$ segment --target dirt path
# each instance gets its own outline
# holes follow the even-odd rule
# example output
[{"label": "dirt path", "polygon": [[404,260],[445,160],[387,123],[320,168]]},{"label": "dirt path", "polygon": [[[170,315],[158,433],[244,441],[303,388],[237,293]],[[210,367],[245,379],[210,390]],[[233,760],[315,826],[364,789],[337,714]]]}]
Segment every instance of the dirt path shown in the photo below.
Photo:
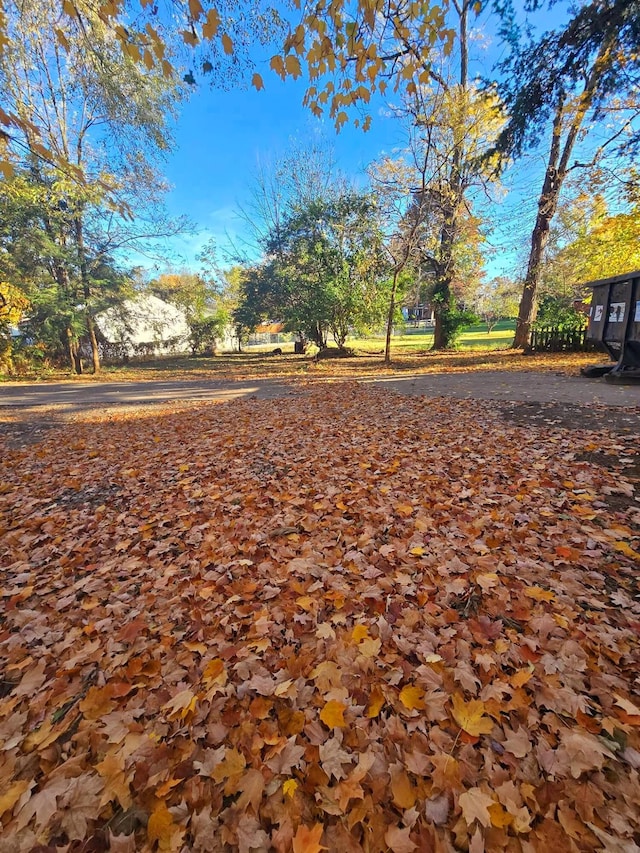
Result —
[{"label": "dirt path", "polygon": [[[628,436],[640,435],[640,386],[612,386],[601,379],[587,379],[577,375],[555,374],[547,372],[496,371],[361,378],[357,381],[379,385],[403,394],[493,401],[506,419],[518,422],[575,429],[606,430]],[[0,386],[0,435],[4,434],[11,441],[34,441],[56,424],[90,411],[124,407],[145,408],[229,401],[242,398],[270,399],[303,394],[311,385],[324,380],[306,378],[299,380],[256,379],[251,381],[203,380],[87,383],[7,384]]]}]

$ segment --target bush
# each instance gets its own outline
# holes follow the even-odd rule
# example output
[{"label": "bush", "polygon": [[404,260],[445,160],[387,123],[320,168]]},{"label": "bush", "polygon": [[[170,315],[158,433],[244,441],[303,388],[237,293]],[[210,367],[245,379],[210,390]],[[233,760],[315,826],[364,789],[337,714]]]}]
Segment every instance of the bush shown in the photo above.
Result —
[{"label": "bush", "polygon": [[581,312],[575,309],[571,300],[553,296],[545,296],[541,300],[533,328],[537,330],[550,327],[562,331],[578,331],[584,329],[588,322],[588,318]]}]

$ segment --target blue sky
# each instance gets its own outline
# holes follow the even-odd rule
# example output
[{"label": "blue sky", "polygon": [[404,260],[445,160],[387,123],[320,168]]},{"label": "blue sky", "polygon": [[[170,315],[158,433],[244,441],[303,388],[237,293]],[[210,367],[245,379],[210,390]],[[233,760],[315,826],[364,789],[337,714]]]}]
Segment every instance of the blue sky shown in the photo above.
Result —
[{"label": "blue sky", "polygon": [[385,116],[383,103],[376,109],[371,130],[366,133],[349,123],[336,134],[332,121],[314,118],[302,102],[305,86],[301,81],[283,81],[268,72],[264,74],[265,89],[259,92],[250,87],[226,92],[201,84],[184,106],[176,126],[176,147],[163,170],[172,187],[166,202],[172,215],[187,214],[198,227],[198,233],[181,239],[175,247],[188,265],[194,265],[197,251],[212,236],[223,246],[227,234],[236,239],[243,234],[243,224],[237,215],[238,206],[247,203],[252,179],[259,162],[266,162],[286,153],[292,141],[303,142],[309,139],[321,139],[333,149],[339,169],[357,180],[368,164],[383,152],[389,153],[402,144],[402,131],[399,123]]},{"label": "blue sky", "polygon": [[[269,70],[266,61],[259,63],[257,69],[263,76],[265,89],[259,92],[250,87],[224,91],[201,82],[183,106],[176,127],[176,147],[163,170],[172,188],[167,200],[170,215],[189,215],[198,232],[172,241],[175,268],[186,267],[197,270],[196,254],[212,236],[223,249],[229,239],[241,241],[245,226],[237,214],[238,206],[246,204],[257,165],[286,153],[291,141],[303,142],[310,137],[321,138],[332,147],[338,168],[357,181],[367,165],[383,153],[391,153],[404,145],[403,130],[399,121],[388,116],[385,102],[381,99],[372,107],[372,129],[366,134],[348,122],[337,135],[330,117],[319,121],[302,104],[306,81],[281,80]],[[487,265],[488,276],[517,273],[525,256],[544,168],[544,157],[534,153],[525,157],[505,179],[505,186],[512,188],[491,211],[497,225],[487,244],[494,249]],[[490,66],[505,48],[493,43],[484,26],[473,52]],[[482,15],[480,27],[487,22]],[[490,67],[480,69],[486,74]]]}]

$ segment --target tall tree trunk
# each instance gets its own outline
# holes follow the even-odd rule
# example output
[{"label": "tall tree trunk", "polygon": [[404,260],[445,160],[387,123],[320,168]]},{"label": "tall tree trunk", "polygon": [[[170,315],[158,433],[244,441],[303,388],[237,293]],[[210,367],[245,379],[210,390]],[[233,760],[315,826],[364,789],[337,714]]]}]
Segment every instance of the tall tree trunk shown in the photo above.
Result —
[{"label": "tall tree trunk", "polygon": [[399,271],[395,268],[393,276],[389,307],[387,322],[385,349],[385,364],[389,365],[391,362],[390,351],[392,331],[396,305],[397,284],[398,284]]},{"label": "tall tree trunk", "polygon": [[71,328],[67,327],[65,330],[65,335],[70,365],[71,369],[79,376],[83,373],[82,361],[79,349]]},{"label": "tall tree trunk", "polygon": [[450,268],[441,273],[434,291],[434,335],[433,350],[441,350],[449,348],[452,344],[451,337],[450,328],[446,321],[447,316],[451,311],[453,307],[453,301],[451,289],[451,273]]},{"label": "tall tree trunk", "polygon": [[[537,298],[543,257],[548,240],[551,222],[557,210],[561,190],[569,168],[569,161],[586,115],[592,104],[601,78],[606,73],[615,39],[614,35],[603,43],[588,76],[584,90],[579,98],[565,112],[565,94],[560,92],[554,116],[550,153],[538,205],[538,211],[532,235],[530,252],[512,347],[516,349],[526,348],[529,343],[531,328],[537,314]],[[568,126],[566,138],[562,145],[562,135],[567,115],[571,116]]]},{"label": "tall tree trunk", "polygon": [[90,342],[92,355],[92,365],[93,373],[96,374],[100,371],[100,353],[95,331],[95,325],[89,304],[91,292],[84,240],[82,217],[81,209],[74,219],[74,232],[84,298],[85,303],[86,321],[86,326]]},{"label": "tall tree trunk", "polygon": [[531,328],[537,314],[537,294],[543,258],[549,235],[551,221],[557,209],[560,192],[564,178],[558,167],[560,158],[562,129],[564,110],[564,99],[560,98],[554,115],[552,141],[542,190],[538,203],[538,211],[534,228],[532,233],[529,257],[518,314],[514,339],[512,347],[520,349],[528,346]]},{"label": "tall tree trunk", "polygon": [[92,367],[94,375],[100,371],[100,354],[99,347],[96,335],[95,324],[94,320],[90,312],[87,310],[86,319],[86,325],[91,345],[92,355]]},{"label": "tall tree trunk", "polygon": [[471,0],[453,1],[459,18],[460,75],[459,84],[463,95],[456,124],[453,128],[453,146],[447,191],[451,197],[445,205],[442,228],[440,236],[440,263],[441,271],[434,291],[435,303],[434,307],[435,321],[433,350],[442,350],[451,346],[451,331],[445,317],[455,308],[451,286],[454,275],[454,248],[458,235],[459,227],[460,207],[465,192],[462,181],[462,169],[467,119],[467,104],[464,96],[468,85],[468,12]]}]

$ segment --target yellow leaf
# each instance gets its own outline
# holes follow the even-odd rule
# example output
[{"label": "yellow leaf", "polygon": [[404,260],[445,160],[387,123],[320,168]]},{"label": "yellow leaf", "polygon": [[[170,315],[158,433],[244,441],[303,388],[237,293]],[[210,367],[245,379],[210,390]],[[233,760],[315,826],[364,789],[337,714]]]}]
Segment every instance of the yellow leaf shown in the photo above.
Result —
[{"label": "yellow leaf", "polygon": [[344,727],[346,724],[344,718],[344,710],[346,709],[346,705],[336,700],[329,700],[320,713],[320,720],[331,729],[338,727]]},{"label": "yellow leaf", "polygon": [[513,816],[504,809],[500,803],[495,802],[487,807],[492,825],[499,828],[503,828],[509,825],[513,822]]},{"label": "yellow leaf", "polygon": [[177,694],[168,702],[163,705],[162,709],[168,711],[168,719],[174,719],[179,718],[183,720],[193,711],[197,703],[198,699],[197,695],[193,694],[189,689],[185,689]]},{"label": "yellow leaf", "polygon": [[202,34],[205,39],[209,40],[216,36],[221,20],[217,9],[214,7],[208,11],[206,20],[202,28]]},{"label": "yellow leaf", "polygon": [[281,56],[276,55],[271,58],[270,63],[270,68],[283,79],[285,78],[286,74],[285,69],[284,62]]},{"label": "yellow leaf", "polygon": [[411,504],[405,503],[396,505],[395,509],[397,513],[403,516],[407,517],[413,514],[414,508]]},{"label": "yellow leaf", "polygon": [[314,604],[314,599],[307,595],[308,596],[302,596],[296,600],[296,604],[303,610],[308,611],[312,609]]},{"label": "yellow leaf", "polygon": [[483,702],[479,700],[470,700],[467,704],[460,694],[454,694],[452,699],[453,705],[453,717],[456,722],[464,731],[473,736],[478,736],[481,734],[489,734],[493,729],[493,721],[488,717],[484,716],[486,708]]},{"label": "yellow leaf", "polygon": [[294,795],[298,787],[298,782],[294,779],[287,779],[283,784],[283,792],[285,796],[292,798]]},{"label": "yellow leaf", "polygon": [[165,803],[161,802],[150,816],[147,825],[147,836],[151,844],[158,841],[158,849],[161,851],[169,851],[173,848],[171,840],[175,829],[173,818],[167,808]]},{"label": "yellow leaf", "polygon": [[234,748],[227,748],[223,761],[216,765],[211,773],[212,777],[217,783],[239,774],[246,768],[246,760],[241,752]]},{"label": "yellow leaf", "polygon": [[553,601],[555,597],[554,593],[537,586],[532,586],[525,588],[524,595],[538,601]]},{"label": "yellow leaf", "polygon": [[296,80],[301,74],[301,67],[299,59],[295,55],[291,54],[286,57],[285,65],[287,73],[294,77]]},{"label": "yellow leaf", "polygon": [[11,811],[22,795],[30,786],[30,782],[26,780],[21,780],[12,784],[0,797],[0,818],[7,812]]},{"label": "yellow leaf", "polygon": [[369,718],[374,718],[378,716],[385,703],[385,698],[380,687],[379,686],[375,686],[372,691],[369,698],[369,705],[367,709],[366,716]]},{"label": "yellow leaf", "polygon": [[225,33],[223,35],[221,40],[225,54],[229,55],[233,54],[234,50],[233,43],[230,37]]},{"label": "yellow leaf", "polygon": [[257,91],[264,89],[264,85],[263,80],[260,74],[254,73],[252,80],[252,84]]},{"label": "yellow leaf", "polygon": [[352,638],[354,642],[358,643],[362,640],[369,637],[369,631],[367,626],[363,625],[356,625],[352,632]]},{"label": "yellow leaf", "polygon": [[423,547],[417,546],[419,547],[415,547],[410,550],[410,554],[414,555],[415,556],[421,556],[425,554],[425,550]]},{"label": "yellow leaf", "polygon": [[411,685],[406,685],[401,691],[399,697],[402,703],[408,710],[421,709],[425,709],[424,696],[424,690],[418,687]]},{"label": "yellow leaf", "polygon": [[511,685],[516,688],[520,687],[527,683],[533,676],[533,669],[521,669],[516,672],[510,679]]},{"label": "yellow leaf", "polygon": [[394,802],[399,808],[406,809],[411,809],[415,805],[416,799],[416,793],[406,772],[400,768],[391,771],[391,788]]},{"label": "yellow leaf", "polygon": [[621,541],[614,543],[614,548],[626,556],[635,559],[640,559],[640,553],[631,548],[629,544]]}]

